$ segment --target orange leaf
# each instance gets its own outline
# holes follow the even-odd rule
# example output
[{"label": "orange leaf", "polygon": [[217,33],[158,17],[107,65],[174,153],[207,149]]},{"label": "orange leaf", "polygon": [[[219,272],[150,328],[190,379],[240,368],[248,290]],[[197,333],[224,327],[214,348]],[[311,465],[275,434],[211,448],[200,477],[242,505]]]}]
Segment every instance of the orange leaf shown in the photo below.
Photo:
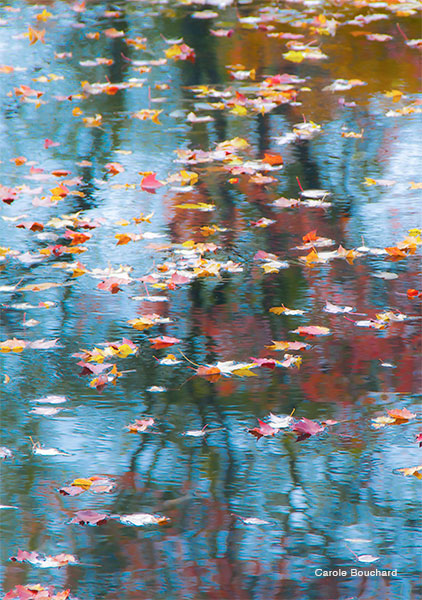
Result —
[{"label": "orange leaf", "polygon": [[272,166],[275,166],[282,165],[284,161],[283,160],[282,156],[279,154],[265,153],[264,155],[263,162],[264,162]]},{"label": "orange leaf", "polygon": [[43,231],[44,227],[45,226],[41,223],[37,222],[33,221],[35,222],[22,222],[15,227],[19,228],[26,229],[36,232],[34,231]]},{"label": "orange leaf", "polygon": [[124,171],[124,168],[120,163],[116,162],[106,163],[105,167],[111,175],[115,175]]},{"label": "orange leaf", "polygon": [[71,172],[67,170],[59,169],[51,171],[51,174],[57,177],[64,177],[70,174]]},{"label": "orange leaf", "polygon": [[104,29],[104,34],[108,37],[112,39],[117,38],[124,37],[124,31],[120,31],[113,27],[105,30]]},{"label": "orange leaf", "polygon": [[20,156],[15,158],[10,159],[11,161],[12,162],[16,162],[14,163],[18,166],[20,166],[26,163],[28,159],[23,156]]},{"label": "orange leaf", "polygon": [[407,295],[409,299],[410,299],[418,297],[422,297],[422,292],[412,288],[407,290]]},{"label": "orange leaf", "polygon": [[405,252],[397,247],[386,247],[385,249],[390,256],[398,258],[404,258],[407,256],[406,252]]},{"label": "orange leaf", "polygon": [[28,36],[30,41],[30,45],[34,45],[37,41],[42,41],[40,42],[45,43],[44,37],[45,37],[46,30],[45,29],[41,30],[36,30],[29,26],[28,29]]},{"label": "orange leaf", "polygon": [[422,465],[421,465],[414,467],[404,468],[398,469],[398,472],[401,472],[406,476],[412,475],[418,478],[418,479],[422,479]]},{"label": "orange leaf", "polygon": [[408,409],[404,408],[405,409],[397,409],[387,410],[388,415],[396,420],[396,422],[400,422],[407,421],[416,417],[416,414],[412,413]]},{"label": "orange leaf", "polygon": [[151,347],[155,349],[158,349],[168,347],[173,345],[181,341],[181,340],[175,337],[166,336],[163,336],[155,338],[150,338]]},{"label": "orange leaf", "polygon": [[309,232],[304,236],[302,238],[303,242],[306,243],[312,242],[316,240],[318,236],[316,235],[316,231],[318,230],[313,230]]},{"label": "orange leaf", "polygon": [[318,254],[313,248],[305,258],[307,266],[315,262],[320,262],[320,259]]},{"label": "orange leaf", "polygon": [[203,377],[208,380],[208,381],[213,382],[217,381],[221,376],[221,372],[219,368],[217,367],[211,367],[201,366],[197,369],[196,374],[199,376]]}]

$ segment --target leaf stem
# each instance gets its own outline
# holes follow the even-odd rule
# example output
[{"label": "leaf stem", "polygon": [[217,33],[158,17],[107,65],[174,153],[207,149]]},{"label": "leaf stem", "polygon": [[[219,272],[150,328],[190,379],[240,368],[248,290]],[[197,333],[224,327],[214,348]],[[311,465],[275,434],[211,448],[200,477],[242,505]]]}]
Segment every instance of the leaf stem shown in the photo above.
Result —
[{"label": "leaf stem", "polygon": [[298,176],[296,176],[296,179],[300,189],[302,193],[304,192],[303,188],[301,184]]},{"label": "leaf stem", "polygon": [[203,365],[198,365],[198,364],[192,361],[179,349],[180,354],[190,363],[195,366],[199,368],[200,367]]}]

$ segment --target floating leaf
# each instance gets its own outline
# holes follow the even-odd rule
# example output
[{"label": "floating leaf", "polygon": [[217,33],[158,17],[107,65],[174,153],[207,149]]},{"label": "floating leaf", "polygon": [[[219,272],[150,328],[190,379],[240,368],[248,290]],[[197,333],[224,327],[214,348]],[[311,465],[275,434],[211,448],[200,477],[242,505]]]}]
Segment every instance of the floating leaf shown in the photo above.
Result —
[{"label": "floating leaf", "polygon": [[120,522],[124,525],[141,527],[155,525],[161,525],[171,520],[169,518],[164,516],[145,513],[134,513],[132,514],[124,515],[120,515],[118,518]]},{"label": "floating leaf", "polygon": [[269,424],[262,421],[258,419],[259,426],[252,429],[248,429],[248,433],[250,433],[258,439],[258,441],[261,437],[268,436],[273,436],[278,433],[279,429],[273,427]]},{"label": "floating leaf", "polygon": [[17,555],[10,557],[10,560],[16,562],[26,562],[38,567],[42,568],[61,567],[73,564],[78,564],[76,557],[70,554],[63,553],[53,556],[47,556],[34,551],[32,552],[18,550]]},{"label": "floating leaf", "polygon": [[302,418],[301,420],[294,423],[291,427],[292,430],[299,434],[296,441],[301,441],[306,439],[314,435],[323,431],[324,427],[318,423],[314,421],[310,420],[306,418]]},{"label": "floating leaf", "polygon": [[159,349],[168,347],[180,342],[181,340],[175,337],[167,336],[159,336],[161,337],[154,338],[150,338],[151,347],[155,349]]},{"label": "floating leaf", "polygon": [[422,465],[418,465],[420,466],[404,468],[397,469],[398,472],[402,472],[405,476],[414,476],[418,479],[422,479]]},{"label": "floating leaf", "polygon": [[164,185],[163,182],[160,181],[156,179],[156,173],[151,173],[149,174],[144,176],[141,182],[141,188],[146,191],[153,193],[158,189]]},{"label": "floating leaf", "polygon": [[129,432],[134,433],[139,433],[144,432],[155,423],[153,418],[148,418],[146,419],[139,419],[135,420],[135,422],[127,426],[126,428]]},{"label": "floating leaf", "polygon": [[256,526],[262,525],[266,525],[270,524],[270,522],[260,518],[252,517],[246,518],[240,517],[240,518],[244,524],[249,525],[258,525]]},{"label": "floating leaf", "polygon": [[403,409],[395,409],[387,410],[388,415],[392,418],[398,423],[402,422],[406,422],[416,417],[416,414],[409,411],[409,410],[405,408]]},{"label": "floating leaf", "polygon": [[377,561],[380,560],[380,557],[377,557],[372,555],[366,554],[361,554],[363,555],[358,555],[357,558],[358,561],[364,563],[372,563]]},{"label": "floating leaf", "polygon": [[329,328],[321,326],[301,326],[291,332],[300,334],[298,335],[311,336],[323,336],[328,335],[331,333]]},{"label": "floating leaf", "polygon": [[87,509],[89,510],[83,510],[76,512],[74,517],[70,521],[71,524],[88,525],[101,525],[105,523],[110,517],[106,514],[97,512],[93,510]]}]

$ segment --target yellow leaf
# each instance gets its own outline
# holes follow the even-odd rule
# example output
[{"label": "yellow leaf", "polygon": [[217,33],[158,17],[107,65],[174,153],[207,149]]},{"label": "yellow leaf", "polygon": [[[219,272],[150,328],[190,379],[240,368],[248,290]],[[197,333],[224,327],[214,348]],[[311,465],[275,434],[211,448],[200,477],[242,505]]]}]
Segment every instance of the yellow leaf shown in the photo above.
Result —
[{"label": "yellow leaf", "polygon": [[203,226],[199,228],[199,230],[204,237],[207,237],[215,233],[216,229],[214,227],[210,226]]},{"label": "yellow leaf", "polygon": [[252,377],[257,376],[257,374],[247,368],[242,368],[234,370],[233,369],[232,373],[240,377]]},{"label": "yellow leaf", "polygon": [[70,485],[80,487],[86,490],[88,490],[91,486],[93,482],[91,479],[83,478],[76,478]]},{"label": "yellow leaf", "polygon": [[26,344],[26,342],[22,340],[19,340],[15,338],[14,338],[0,343],[0,352],[6,353],[13,352],[20,352],[25,348]]},{"label": "yellow leaf", "polygon": [[45,29],[41,30],[36,30],[29,26],[28,29],[28,36],[30,41],[30,45],[34,45],[37,41],[41,41],[42,43],[46,43],[45,42],[44,38],[46,30]]},{"label": "yellow leaf", "polygon": [[318,254],[315,250],[311,250],[309,254],[306,257],[306,261],[307,265],[309,265],[313,263],[320,262],[320,259]]},{"label": "yellow leaf", "polygon": [[135,217],[134,216],[133,221],[138,224],[142,222],[146,222],[150,223],[151,221],[149,220],[153,217],[154,213],[155,212],[152,212],[145,216],[144,216],[142,212],[139,217]]},{"label": "yellow leaf", "polygon": [[80,268],[76,268],[72,273],[72,277],[75,278],[80,276],[86,273],[87,271],[84,269]]},{"label": "yellow leaf", "polygon": [[196,204],[192,203],[189,203],[179,204],[175,206],[175,208],[184,209],[194,209],[206,211],[212,210],[216,207],[214,205],[201,202],[200,202]]},{"label": "yellow leaf", "polygon": [[175,57],[179,56],[182,52],[180,45],[176,44],[165,50],[165,56],[169,59],[175,58]]},{"label": "yellow leaf", "polygon": [[106,355],[102,350],[98,348],[94,348],[90,354],[90,355],[87,360],[88,362],[92,362],[103,363]]},{"label": "yellow leaf", "polygon": [[155,324],[153,320],[146,317],[142,318],[140,318],[128,320],[127,323],[131,325],[134,328],[141,331],[148,328],[152,327]]},{"label": "yellow leaf", "polygon": [[261,267],[265,274],[273,273],[277,273],[279,272],[279,268],[276,267],[270,263],[268,263],[261,265]]},{"label": "yellow leaf", "polygon": [[52,18],[52,13],[48,12],[45,8],[42,12],[36,15],[36,19],[39,21],[43,21],[43,22],[47,21],[51,16]]},{"label": "yellow leaf", "polygon": [[122,234],[116,234],[115,237],[118,241],[117,245],[124,245],[128,243],[132,240],[132,237],[130,235]]},{"label": "yellow leaf", "polygon": [[86,127],[97,127],[101,126],[102,122],[102,115],[100,114],[96,114],[95,117],[87,117],[83,118],[83,122],[84,122]]},{"label": "yellow leaf", "polygon": [[402,472],[406,476],[412,475],[418,478],[418,479],[422,479],[422,465],[420,465],[415,467],[405,468],[398,469],[398,472]]},{"label": "yellow leaf", "polygon": [[[135,351],[132,347],[127,344],[123,344],[118,347],[118,351],[114,353],[121,358],[125,358],[130,355],[135,353]],[[113,370],[110,372],[113,373]]]},{"label": "yellow leaf", "polygon": [[304,52],[291,50],[286,53],[283,54],[283,57],[287,60],[292,61],[290,62],[301,63],[304,59],[305,57],[303,53]]},{"label": "yellow leaf", "polygon": [[225,149],[229,150],[233,148],[238,149],[244,149],[248,147],[249,143],[246,139],[238,137],[234,137],[236,138],[222,142],[218,145],[218,150]]},{"label": "yellow leaf", "polygon": [[372,419],[372,427],[376,429],[383,427],[388,424],[394,423],[395,419],[391,417],[387,416],[383,416]]},{"label": "yellow leaf", "polygon": [[266,348],[273,350],[278,350],[282,351],[288,349],[289,347],[289,342],[281,341],[273,341],[273,344],[271,345],[266,346]]},{"label": "yellow leaf", "polygon": [[238,116],[243,116],[247,115],[247,110],[244,106],[236,104],[230,112]]},{"label": "yellow leaf", "polygon": [[190,171],[182,170],[180,173],[182,179],[181,181],[182,185],[186,185],[187,184],[191,185],[195,184],[198,180],[198,174]]},{"label": "yellow leaf", "polygon": [[161,123],[158,118],[159,114],[164,111],[161,110],[143,109],[133,114],[133,117],[142,120],[151,120],[155,123],[159,125],[161,124]]},{"label": "yellow leaf", "polygon": [[286,308],[283,304],[281,307],[273,307],[269,309],[269,312],[279,315],[285,312]]}]

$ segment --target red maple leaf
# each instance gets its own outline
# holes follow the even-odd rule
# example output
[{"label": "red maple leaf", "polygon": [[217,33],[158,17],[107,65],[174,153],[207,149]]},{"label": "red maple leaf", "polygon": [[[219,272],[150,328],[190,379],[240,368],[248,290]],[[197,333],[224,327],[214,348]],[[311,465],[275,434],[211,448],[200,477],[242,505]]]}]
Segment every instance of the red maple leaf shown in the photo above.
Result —
[{"label": "red maple leaf", "polygon": [[317,235],[316,234],[317,230],[312,230],[302,237],[303,242],[306,243],[312,242],[316,240],[317,239]]},{"label": "red maple leaf", "polygon": [[274,369],[276,365],[276,363],[275,359],[269,358],[258,358],[250,357],[250,360],[257,364],[260,367],[265,367],[270,369]]},{"label": "red maple leaf", "polygon": [[274,436],[277,432],[278,434],[279,429],[274,428],[270,425],[258,419],[259,427],[256,427],[252,429],[248,429],[248,433],[250,433],[255,436],[258,440],[262,437],[269,436]]},{"label": "red maple leaf", "polygon": [[121,291],[120,285],[128,283],[127,279],[119,278],[115,277],[111,277],[106,279],[97,285],[97,288],[102,290],[109,291],[113,294],[115,294]]},{"label": "red maple leaf", "polygon": [[150,338],[151,347],[155,349],[158,349],[168,347],[173,345],[181,341],[181,340],[175,337],[165,336],[159,336],[161,337],[154,338]]},{"label": "red maple leaf", "polygon": [[291,426],[291,429],[299,434],[296,441],[301,441],[310,437],[324,430],[323,426],[316,422],[303,417],[302,419]]}]

